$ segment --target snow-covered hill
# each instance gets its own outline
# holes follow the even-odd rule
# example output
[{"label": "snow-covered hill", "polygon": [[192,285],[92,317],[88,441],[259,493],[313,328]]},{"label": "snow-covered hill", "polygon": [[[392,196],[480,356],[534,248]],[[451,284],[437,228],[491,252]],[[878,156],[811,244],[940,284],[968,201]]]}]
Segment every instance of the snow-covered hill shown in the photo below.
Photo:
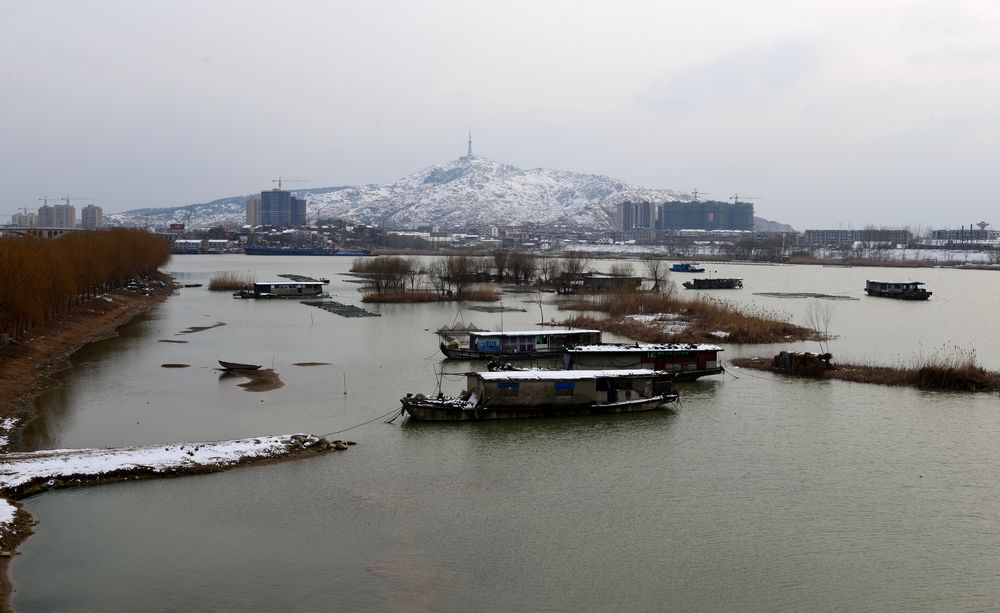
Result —
[{"label": "snow-covered hill", "polygon": [[[691,199],[690,195],[673,190],[640,188],[606,176],[544,169],[524,170],[483,158],[463,157],[446,164],[432,166],[390,184],[296,190],[295,195],[306,199],[308,220],[340,218],[355,222],[402,228],[433,224],[447,228],[474,228],[492,225],[559,224],[572,227],[611,228],[616,203],[643,200],[659,202]],[[245,223],[244,196],[173,208],[142,209],[104,216],[110,224],[139,225],[185,223],[188,228],[206,228],[216,226],[238,226]]]},{"label": "snow-covered hill", "polygon": [[446,164],[434,166],[405,177],[392,184],[361,186],[324,194],[313,194],[307,197],[311,216],[346,218],[361,222],[401,227],[432,224],[447,227],[471,227],[491,225],[562,224],[577,226],[610,227],[616,203],[631,199],[662,201],[678,199],[683,195],[675,191],[638,188],[609,177],[543,169],[524,170],[482,158],[463,158]]}]

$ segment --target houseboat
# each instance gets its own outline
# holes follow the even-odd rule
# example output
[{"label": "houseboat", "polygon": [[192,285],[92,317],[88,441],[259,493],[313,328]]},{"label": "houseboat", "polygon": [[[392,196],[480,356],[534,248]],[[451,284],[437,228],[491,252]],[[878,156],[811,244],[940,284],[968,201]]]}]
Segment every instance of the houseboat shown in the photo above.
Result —
[{"label": "houseboat", "polygon": [[742,279],[736,278],[709,278],[705,279],[694,279],[690,281],[685,281],[682,285],[687,289],[703,290],[714,289],[741,289],[743,286]]},{"label": "houseboat", "polygon": [[917,281],[889,281],[867,280],[865,289],[866,295],[909,300],[927,300],[933,294],[922,287],[925,283]]},{"label": "houseboat", "polygon": [[696,263],[675,263],[670,268],[670,272],[698,273],[705,272],[705,269]]},{"label": "houseboat", "polygon": [[252,289],[244,289],[232,295],[238,298],[294,298],[315,297],[323,294],[323,281],[302,281],[296,282],[283,280],[276,282],[255,282]]},{"label": "houseboat", "polygon": [[633,369],[640,368],[671,372],[677,381],[691,381],[703,376],[721,374],[723,370],[718,353],[724,350],[717,345],[680,343],[664,344],[636,343],[632,344],[604,344],[579,346],[566,348],[563,357],[563,366],[567,369]]},{"label": "houseboat", "polygon": [[654,410],[677,400],[670,374],[646,369],[631,370],[519,370],[468,373],[466,390],[456,398],[440,394],[435,397],[409,394],[401,399],[402,410],[417,421],[467,421],[535,417],[566,416],[636,412]]},{"label": "houseboat", "polygon": [[463,346],[458,340],[454,339],[438,344],[445,357],[459,359],[519,359],[558,358],[562,355],[564,348],[568,346],[597,344],[601,343],[601,334],[600,330],[569,329],[565,330],[543,330],[504,332],[494,331],[468,331],[468,345]]}]

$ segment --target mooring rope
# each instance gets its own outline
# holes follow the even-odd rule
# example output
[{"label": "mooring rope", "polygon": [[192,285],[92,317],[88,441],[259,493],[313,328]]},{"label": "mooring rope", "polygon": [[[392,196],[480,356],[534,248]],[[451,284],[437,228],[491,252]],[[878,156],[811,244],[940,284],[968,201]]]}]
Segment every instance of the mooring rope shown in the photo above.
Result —
[{"label": "mooring rope", "polygon": [[[749,369],[741,369],[744,371],[744,375],[749,377],[766,381],[790,384],[794,384],[797,382],[793,380],[782,379],[767,377],[756,375],[749,371]],[[736,379],[740,379],[742,377],[738,377],[730,372],[724,366],[723,369],[724,371],[732,376]]]},{"label": "mooring rope", "polygon": [[391,415],[400,412],[400,409],[393,409],[393,410],[384,414],[359,424],[333,432],[326,434],[320,436],[325,438],[351,430],[364,426],[373,422],[377,420],[382,419]]}]

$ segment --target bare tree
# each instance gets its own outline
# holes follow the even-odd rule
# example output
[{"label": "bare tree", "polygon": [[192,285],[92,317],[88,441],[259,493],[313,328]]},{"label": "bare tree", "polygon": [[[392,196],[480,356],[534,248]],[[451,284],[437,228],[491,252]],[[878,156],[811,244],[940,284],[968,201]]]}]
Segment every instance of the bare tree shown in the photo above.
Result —
[{"label": "bare tree", "polygon": [[431,262],[427,267],[427,275],[432,285],[439,294],[443,296],[451,290],[447,257],[440,257]]},{"label": "bare tree", "polygon": [[560,292],[566,292],[571,291],[574,283],[580,280],[587,270],[589,263],[589,259],[582,252],[576,252],[570,251],[564,253],[560,261],[560,271],[558,284]]},{"label": "bare tree", "polygon": [[426,269],[424,268],[420,258],[411,255],[407,260],[409,267],[407,273],[410,283],[411,291],[415,290],[416,279],[422,275],[426,274]]},{"label": "bare tree", "polygon": [[508,263],[511,273],[517,285],[528,282],[534,277],[537,266],[537,260],[534,254],[526,252],[513,252],[509,254]]},{"label": "bare tree", "polygon": [[509,263],[510,251],[505,249],[499,249],[493,252],[493,264],[497,271],[497,278],[498,282],[502,282],[505,276]]},{"label": "bare tree", "polygon": [[617,277],[633,277],[635,273],[633,264],[630,262],[621,262],[612,264],[610,271],[610,275]]},{"label": "bare tree", "polygon": [[654,257],[650,257],[644,261],[645,268],[647,273],[652,280],[651,292],[657,292],[666,291],[667,283],[667,278],[669,274],[669,269],[665,260]]},{"label": "bare tree", "polygon": [[805,317],[807,325],[817,333],[820,337],[818,341],[822,353],[829,353],[829,329],[832,318],[832,306],[830,302],[817,300],[813,298],[807,306]]},{"label": "bare tree", "polygon": [[455,286],[458,297],[461,298],[465,288],[467,286],[474,281],[474,264],[471,258],[465,255],[459,255],[446,258],[446,268],[450,283]]}]

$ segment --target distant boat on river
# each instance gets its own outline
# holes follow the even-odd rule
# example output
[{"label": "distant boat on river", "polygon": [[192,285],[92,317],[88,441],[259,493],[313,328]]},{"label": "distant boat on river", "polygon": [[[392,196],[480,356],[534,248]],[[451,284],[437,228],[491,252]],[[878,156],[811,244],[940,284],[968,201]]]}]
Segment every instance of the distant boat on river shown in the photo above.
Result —
[{"label": "distant boat on river", "polygon": [[677,272],[700,273],[705,272],[704,268],[699,266],[697,263],[674,263],[670,268],[670,272]]},{"label": "distant boat on river", "polygon": [[866,283],[865,292],[870,296],[893,298],[907,300],[927,300],[933,293],[919,286],[925,285],[925,283],[917,281],[889,281],[867,280]]},{"label": "distant boat on river", "polygon": [[710,278],[706,279],[694,279],[690,281],[686,281],[682,285],[687,289],[705,290],[712,289],[741,289],[743,286],[742,279],[736,278]]}]

